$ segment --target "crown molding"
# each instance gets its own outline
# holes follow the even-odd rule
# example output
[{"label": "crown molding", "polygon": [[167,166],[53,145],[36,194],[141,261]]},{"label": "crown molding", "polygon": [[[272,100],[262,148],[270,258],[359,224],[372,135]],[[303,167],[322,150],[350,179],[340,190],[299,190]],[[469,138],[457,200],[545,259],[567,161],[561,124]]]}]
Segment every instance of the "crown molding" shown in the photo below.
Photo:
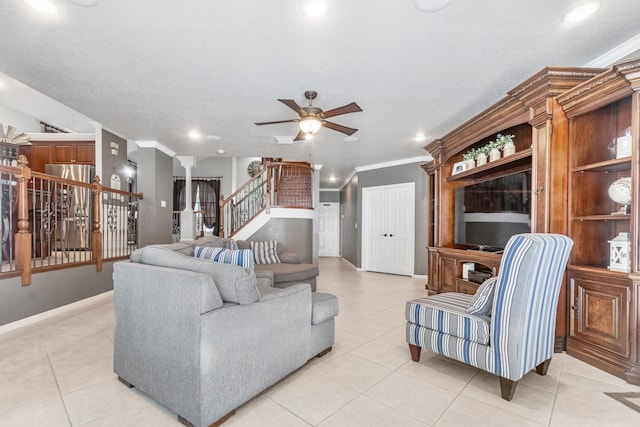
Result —
[{"label": "crown molding", "polygon": [[429,156],[420,156],[409,158],[392,161],[356,167],[354,171],[359,172],[380,169],[390,167],[403,165],[413,163],[421,162],[425,162],[433,160],[433,156],[427,155]]},{"label": "crown molding", "polygon": [[342,190],[356,175],[356,171],[355,169],[351,171],[351,172],[343,182],[341,186],[340,185],[339,190]]},{"label": "crown molding", "polygon": [[96,137],[96,133],[26,133],[29,137],[29,141],[95,141]]},{"label": "crown molding", "polygon": [[158,150],[170,156],[170,157],[174,157],[176,154],[176,152],[170,149],[157,141],[139,141],[135,140],[134,142],[136,143],[138,147],[143,148],[153,148]]},{"label": "crown molding", "polygon": [[319,191],[324,192],[339,192],[341,191],[340,188],[320,188]]},{"label": "crown molding", "polygon": [[640,50],[640,34],[638,34],[610,50],[586,64],[585,67],[606,67],[610,66],[617,61],[638,50]]}]

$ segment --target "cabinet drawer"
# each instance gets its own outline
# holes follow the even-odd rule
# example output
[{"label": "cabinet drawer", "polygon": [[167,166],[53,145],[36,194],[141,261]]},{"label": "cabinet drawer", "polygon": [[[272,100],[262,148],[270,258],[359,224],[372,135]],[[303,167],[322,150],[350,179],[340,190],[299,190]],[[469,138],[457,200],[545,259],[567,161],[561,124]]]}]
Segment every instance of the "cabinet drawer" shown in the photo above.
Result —
[{"label": "cabinet drawer", "polygon": [[457,279],[457,292],[465,294],[474,295],[477,291],[479,285],[473,283],[468,281],[459,279],[458,281]]}]

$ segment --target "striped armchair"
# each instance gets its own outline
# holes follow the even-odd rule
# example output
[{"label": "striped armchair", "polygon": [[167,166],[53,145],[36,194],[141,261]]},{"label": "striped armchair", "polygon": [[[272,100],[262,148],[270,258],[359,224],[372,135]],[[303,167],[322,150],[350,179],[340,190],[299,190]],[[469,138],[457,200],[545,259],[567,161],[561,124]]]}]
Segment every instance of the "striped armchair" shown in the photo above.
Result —
[{"label": "striped armchair", "polygon": [[502,398],[511,401],[518,381],[534,367],[539,375],[546,375],[554,349],[556,312],[560,287],[573,241],[566,236],[553,234],[521,234],[512,237],[505,248],[498,277],[487,280],[474,296],[457,293],[445,293],[409,301],[406,305],[406,337],[413,361],[419,362],[421,348],[425,348],[499,376]]}]

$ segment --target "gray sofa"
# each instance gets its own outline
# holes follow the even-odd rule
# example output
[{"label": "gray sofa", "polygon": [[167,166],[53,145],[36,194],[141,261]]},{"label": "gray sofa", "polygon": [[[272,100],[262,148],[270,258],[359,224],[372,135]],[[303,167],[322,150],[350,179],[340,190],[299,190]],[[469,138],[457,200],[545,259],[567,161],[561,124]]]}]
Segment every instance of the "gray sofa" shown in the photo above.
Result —
[{"label": "gray sofa", "polygon": [[[280,244],[278,244],[278,255],[281,261],[280,263],[272,264],[255,264],[255,271],[270,271],[273,273],[274,287],[284,288],[299,283],[307,283],[311,285],[312,291],[316,291],[316,278],[319,274],[318,266],[313,264],[304,262],[299,254],[288,251]],[[181,242],[180,245],[201,246],[227,247],[227,242],[232,239],[213,236],[204,236],[192,242]],[[250,249],[250,241],[237,240],[238,247],[241,249]]]},{"label": "gray sofa", "polygon": [[135,387],[179,415],[179,420],[187,425],[204,426],[226,419],[239,406],[302,366],[311,358],[330,350],[334,340],[334,319],[338,311],[337,297],[329,294],[312,293],[309,284],[297,284],[284,288],[274,288],[269,274],[257,279],[254,270],[195,258],[176,251],[176,245],[149,246],[135,252],[130,261],[121,261],[114,264],[114,295],[115,317],[114,370],[122,382],[131,387]]}]

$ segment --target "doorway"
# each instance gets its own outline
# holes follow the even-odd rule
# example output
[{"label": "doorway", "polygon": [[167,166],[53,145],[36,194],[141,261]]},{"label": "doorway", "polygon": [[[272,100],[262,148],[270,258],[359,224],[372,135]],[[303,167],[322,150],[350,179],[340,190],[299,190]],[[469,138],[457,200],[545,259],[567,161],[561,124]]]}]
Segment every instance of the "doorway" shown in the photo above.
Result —
[{"label": "doorway", "polygon": [[319,256],[336,257],[340,256],[339,249],[339,241],[340,237],[339,233],[340,225],[339,217],[340,213],[340,208],[339,203],[320,203],[319,210]]},{"label": "doorway", "polygon": [[362,207],[362,265],[364,270],[403,275],[413,275],[414,269],[415,245],[415,182],[400,184],[363,188],[362,193],[363,202]]}]

